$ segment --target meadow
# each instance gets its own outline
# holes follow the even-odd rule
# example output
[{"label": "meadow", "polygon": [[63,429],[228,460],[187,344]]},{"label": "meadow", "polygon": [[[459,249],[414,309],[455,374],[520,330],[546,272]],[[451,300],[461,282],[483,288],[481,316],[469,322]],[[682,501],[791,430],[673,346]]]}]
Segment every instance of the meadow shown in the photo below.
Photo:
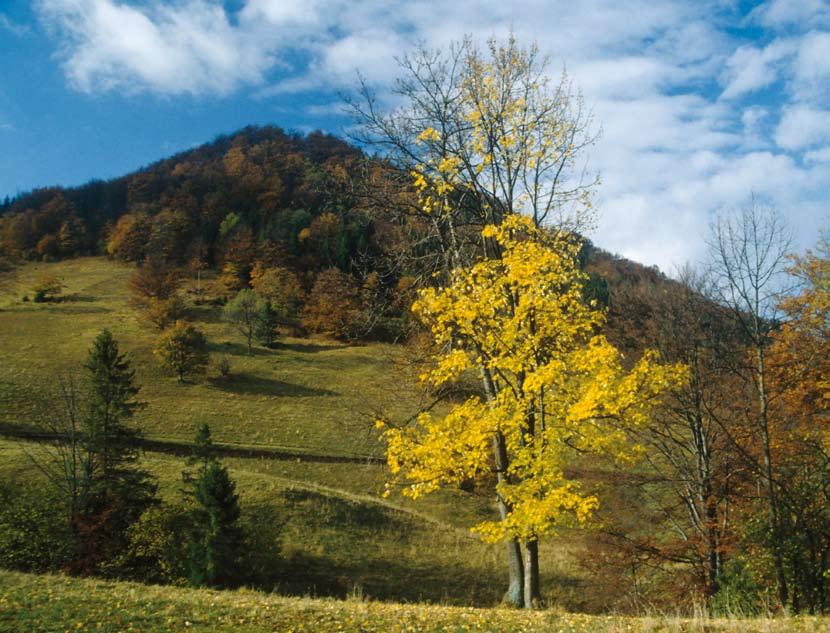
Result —
[{"label": "meadow", "polygon": [[[373,422],[376,412],[405,417],[417,409],[421,396],[397,346],[381,344],[347,345],[323,338],[280,337],[275,350],[258,347],[248,356],[241,335],[221,320],[219,307],[190,305],[190,319],[207,334],[213,361],[225,356],[231,362],[231,377],[220,379],[215,368],[182,384],[160,367],[151,350],[157,334],[128,303],[127,281],[134,267],[102,258],[82,258],[56,263],[26,264],[0,289],[0,330],[5,334],[0,357],[0,436],[0,477],[19,482],[40,476],[31,461],[43,447],[23,440],[33,429],[53,382],[81,365],[92,339],[107,326],[132,362],[145,406],[134,418],[153,450],[144,451],[140,460],[159,480],[161,497],[173,503],[180,500],[182,457],[199,424],[209,423],[214,440],[226,450],[223,459],[237,485],[246,522],[270,526],[276,538],[273,575],[282,580],[267,587],[284,593],[344,597],[355,593],[380,599],[488,606],[498,603],[504,588],[504,548],[483,543],[466,528],[494,512],[490,496],[451,490],[414,502],[396,493],[383,497],[389,475]],[[546,546],[543,580],[548,600],[574,608],[598,608],[582,589],[587,577],[575,560],[583,545],[578,537]],[[38,304],[21,300],[43,274],[58,276],[72,300]]]},{"label": "meadow", "polygon": [[317,633],[360,631],[367,633],[441,632],[562,633],[740,633],[753,631],[773,633],[801,633],[830,631],[830,620],[808,617],[746,620],[722,618],[591,616],[550,610],[530,612],[498,608],[480,609],[448,606],[383,603],[363,600],[359,595],[346,600],[298,598],[262,594],[251,591],[214,591],[141,585],[132,583],[77,579],[53,575],[34,575],[0,571],[0,631],[35,631],[64,630],[141,632],[230,630],[241,632],[275,631]]}]

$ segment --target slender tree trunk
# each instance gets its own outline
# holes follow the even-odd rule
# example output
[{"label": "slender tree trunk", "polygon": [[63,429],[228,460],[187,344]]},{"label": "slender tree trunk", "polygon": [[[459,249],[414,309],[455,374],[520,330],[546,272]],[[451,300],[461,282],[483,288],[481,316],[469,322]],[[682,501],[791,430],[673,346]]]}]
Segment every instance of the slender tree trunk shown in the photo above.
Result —
[{"label": "slender tree trunk", "polygon": [[764,459],[764,475],[768,506],[768,523],[772,539],[773,560],[780,604],[783,609],[787,607],[789,595],[781,544],[781,532],[777,493],[774,482],[774,474],[769,427],[765,378],[765,359],[763,347],[759,344],[756,350],[757,368],[757,382],[759,405],[759,420],[762,432]]},{"label": "slender tree trunk", "polygon": [[525,541],[524,560],[524,608],[531,609],[538,607],[540,602],[539,571],[538,546],[538,542],[535,538]]},{"label": "slender tree trunk", "polygon": [[[524,568],[519,540],[512,538],[506,539],[508,571],[509,576],[508,587],[502,601],[516,607],[524,607],[524,594],[523,590]],[[500,484],[506,477],[504,470],[507,456],[503,437],[498,435],[493,438],[494,454],[496,459],[497,479]],[[497,501],[500,517],[504,521],[508,514],[509,509],[503,498],[497,494]]]},{"label": "slender tree trunk", "polygon": [[[516,607],[524,607],[523,590],[523,564],[520,544],[518,540],[510,538],[506,541],[509,580],[508,588],[503,598],[504,602]],[[494,460],[497,480],[499,484],[507,480],[508,455],[504,437],[500,434],[495,434],[493,440]],[[496,393],[496,387],[487,368],[481,366],[481,374],[488,402],[493,403]],[[501,495],[497,494],[497,504],[502,522],[506,519],[510,509]]]}]

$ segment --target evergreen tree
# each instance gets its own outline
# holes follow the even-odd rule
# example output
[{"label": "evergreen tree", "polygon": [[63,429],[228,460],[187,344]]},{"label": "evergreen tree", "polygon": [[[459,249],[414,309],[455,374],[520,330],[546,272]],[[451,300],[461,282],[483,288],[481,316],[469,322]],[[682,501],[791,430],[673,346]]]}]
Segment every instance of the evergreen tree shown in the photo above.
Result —
[{"label": "evergreen tree", "polygon": [[155,499],[156,487],[149,473],[137,467],[137,444],[141,434],[126,423],[142,405],[136,398],[140,388],[134,383],[134,372],[109,331],[104,329],[96,338],[85,362],[85,409],[82,424],[82,444],[84,469],[82,503],[79,516],[80,525],[76,527],[85,535],[80,561],[85,565],[107,557],[123,544],[125,531]]},{"label": "evergreen tree", "polygon": [[275,335],[278,323],[278,317],[277,313],[274,309],[269,299],[262,303],[257,317],[255,334],[258,341],[268,348],[273,347],[275,343]]},{"label": "evergreen tree", "polygon": [[[216,451],[213,443],[209,426],[203,423],[195,435],[191,454],[186,460],[186,467],[182,473],[183,481],[187,484],[192,484],[198,476],[202,475],[212,461],[216,460]],[[194,466],[198,466],[197,473],[195,477],[190,469]],[[188,493],[193,492],[188,489]]]},{"label": "evergreen tree", "polygon": [[238,524],[240,513],[235,486],[225,467],[220,464],[213,454],[208,426],[204,425],[198,433],[191,463],[201,462],[198,475],[193,484],[192,492],[195,506],[191,513],[191,522],[188,534],[188,577],[193,586],[225,586],[233,583],[237,576],[236,569],[239,563],[242,544],[242,534]]}]

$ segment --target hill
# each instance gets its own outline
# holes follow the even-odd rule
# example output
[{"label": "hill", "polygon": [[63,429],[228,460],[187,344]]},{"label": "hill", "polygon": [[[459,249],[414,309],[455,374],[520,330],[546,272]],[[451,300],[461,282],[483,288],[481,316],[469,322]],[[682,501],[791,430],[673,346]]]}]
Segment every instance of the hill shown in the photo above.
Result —
[{"label": "hill", "polygon": [[[106,254],[118,260],[136,262],[153,257],[224,272],[220,289],[230,291],[249,284],[256,265],[293,271],[306,296],[320,271],[334,267],[349,275],[371,305],[370,309],[382,315],[386,323],[367,328],[360,334],[389,339],[400,335],[398,320],[405,314],[407,275],[425,274],[423,270],[388,265],[402,241],[414,241],[414,235],[400,235],[400,227],[382,211],[391,204],[408,205],[398,183],[390,184],[385,165],[337,137],[317,132],[303,136],[272,127],[248,127],[111,181],[94,181],[76,188],[42,188],[0,203],[0,257],[49,262],[81,255]],[[588,292],[603,305],[611,305],[611,327],[618,331],[614,341],[630,350],[642,349],[645,338],[639,335],[649,314],[642,299],[652,286],[662,287],[671,282],[659,271],[606,252],[586,240],[583,261],[591,275]]]},{"label": "hill", "polygon": [[[134,267],[108,259],[86,257],[51,263],[28,263],[7,274],[0,290],[0,327],[7,343],[0,348],[0,436],[0,480],[35,489],[41,475],[28,456],[43,449],[30,441],[44,408],[52,405],[50,386],[78,367],[96,334],[108,326],[132,362],[146,407],[135,417],[146,438],[141,463],[158,478],[163,499],[173,503],[180,501],[181,471],[197,426],[206,421],[239,488],[244,521],[258,536],[261,552],[271,551],[256,586],[285,593],[344,597],[356,591],[377,599],[488,605],[497,604],[503,590],[503,548],[482,543],[465,528],[493,510],[491,497],[452,489],[415,503],[397,494],[385,500],[383,487],[389,476],[373,423],[373,413],[382,410],[403,418],[417,410],[422,396],[402,359],[400,346],[377,343],[346,345],[324,338],[281,337],[274,349],[259,347],[249,357],[239,334],[220,319],[218,306],[190,304],[192,322],[207,333],[214,358],[227,357],[232,375],[222,380],[215,367],[183,384],[160,367],[151,350],[157,334],[128,303],[127,281]],[[602,606],[583,590],[587,577],[575,556],[585,545],[578,535],[546,545],[544,577],[548,600],[574,608],[597,610]],[[20,300],[43,273],[61,278],[70,301],[40,304]]]},{"label": "hill", "polygon": [[[355,180],[359,177],[361,152],[338,138],[317,132],[306,135],[289,134],[276,127],[249,127],[201,146],[160,161],[122,177],[71,188],[52,187],[35,190],[0,203],[0,253],[26,259],[54,259],[105,252],[118,220],[132,213],[143,221],[141,243],[133,250],[124,249],[116,254],[126,260],[141,259],[150,251],[161,251],[180,262],[201,256],[211,265],[221,260],[231,230],[245,228],[259,245],[267,242],[280,249],[285,259],[303,268],[338,264],[347,268],[350,260],[369,248],[371,226],[356,215]],[[332,213],[344,223],[335,229],[328,250],[317,252],[298,237],[323,213]]]}]

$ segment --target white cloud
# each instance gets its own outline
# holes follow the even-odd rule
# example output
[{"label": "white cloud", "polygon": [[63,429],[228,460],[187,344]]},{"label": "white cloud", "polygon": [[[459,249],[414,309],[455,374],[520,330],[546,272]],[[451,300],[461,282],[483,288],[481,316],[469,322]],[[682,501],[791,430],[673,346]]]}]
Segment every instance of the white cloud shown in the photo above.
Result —
[{"label": "white cloud", "polygon": [[784,40],[777,40],[762,49],[750,46],[743,46],[737,49],[728,60],[721,81],[726,84],[721,97],[727,99],[736,98],[748,93],[753,92],[766,87],[778,80],[781,69],[781,62],[795,53],[796,49],[795,45],[792,41]]},{"label": "white cloud", "polygon": [[222,7],[198,0],[172,6],[160,4],[140,8],[107,0],[41,0],[38,6],[42,16],[49,26],[66,36],[61,55],[68,80],[78,89],[89,92],[110,89],[147,90],[169,94],[214,92],[221,94],[227,93],[241,85],[260,82],[264,72],[272,63],[269,51],[246,39],[241,31],[230,24]]},{"label": "white cloud", "polygon": [[772,0],[760,6],[752,12],[752,16],[762,25],[773,28],[784,28],[794,26],[804,28],[830,22],[830,7],[825,0]]},{"label": "white cloud", "polygon": [[808,100],[822,102],[826,102],[829,98],[827,87],[830,80],[830,32],[814,32],[807,33],[802,37],[799,45],[798,54],[794,64],[794,84],[793,89],[795,97],[800,100]]},{"label": "white cloud", "polygon": [[825,147],[823,148],[809,151],[804,153],[803,159],[807,163],[826,163],[830,162],[830,147]]},{"label": "white cloud", "polygon": [[5,30],[14,34],[14,35],[21,36],[26,35],[30,30],[27,26],[14,23],[4,14],[0,12],[0,30]]},{"label": "white cloud", "polygon": [[830,110],[820,110],[804,106],[791,106],[785,108],[779,124],[775,134],[776,143],[781,147],[788,150],[798,150],[823,144],[830,139]]}]

